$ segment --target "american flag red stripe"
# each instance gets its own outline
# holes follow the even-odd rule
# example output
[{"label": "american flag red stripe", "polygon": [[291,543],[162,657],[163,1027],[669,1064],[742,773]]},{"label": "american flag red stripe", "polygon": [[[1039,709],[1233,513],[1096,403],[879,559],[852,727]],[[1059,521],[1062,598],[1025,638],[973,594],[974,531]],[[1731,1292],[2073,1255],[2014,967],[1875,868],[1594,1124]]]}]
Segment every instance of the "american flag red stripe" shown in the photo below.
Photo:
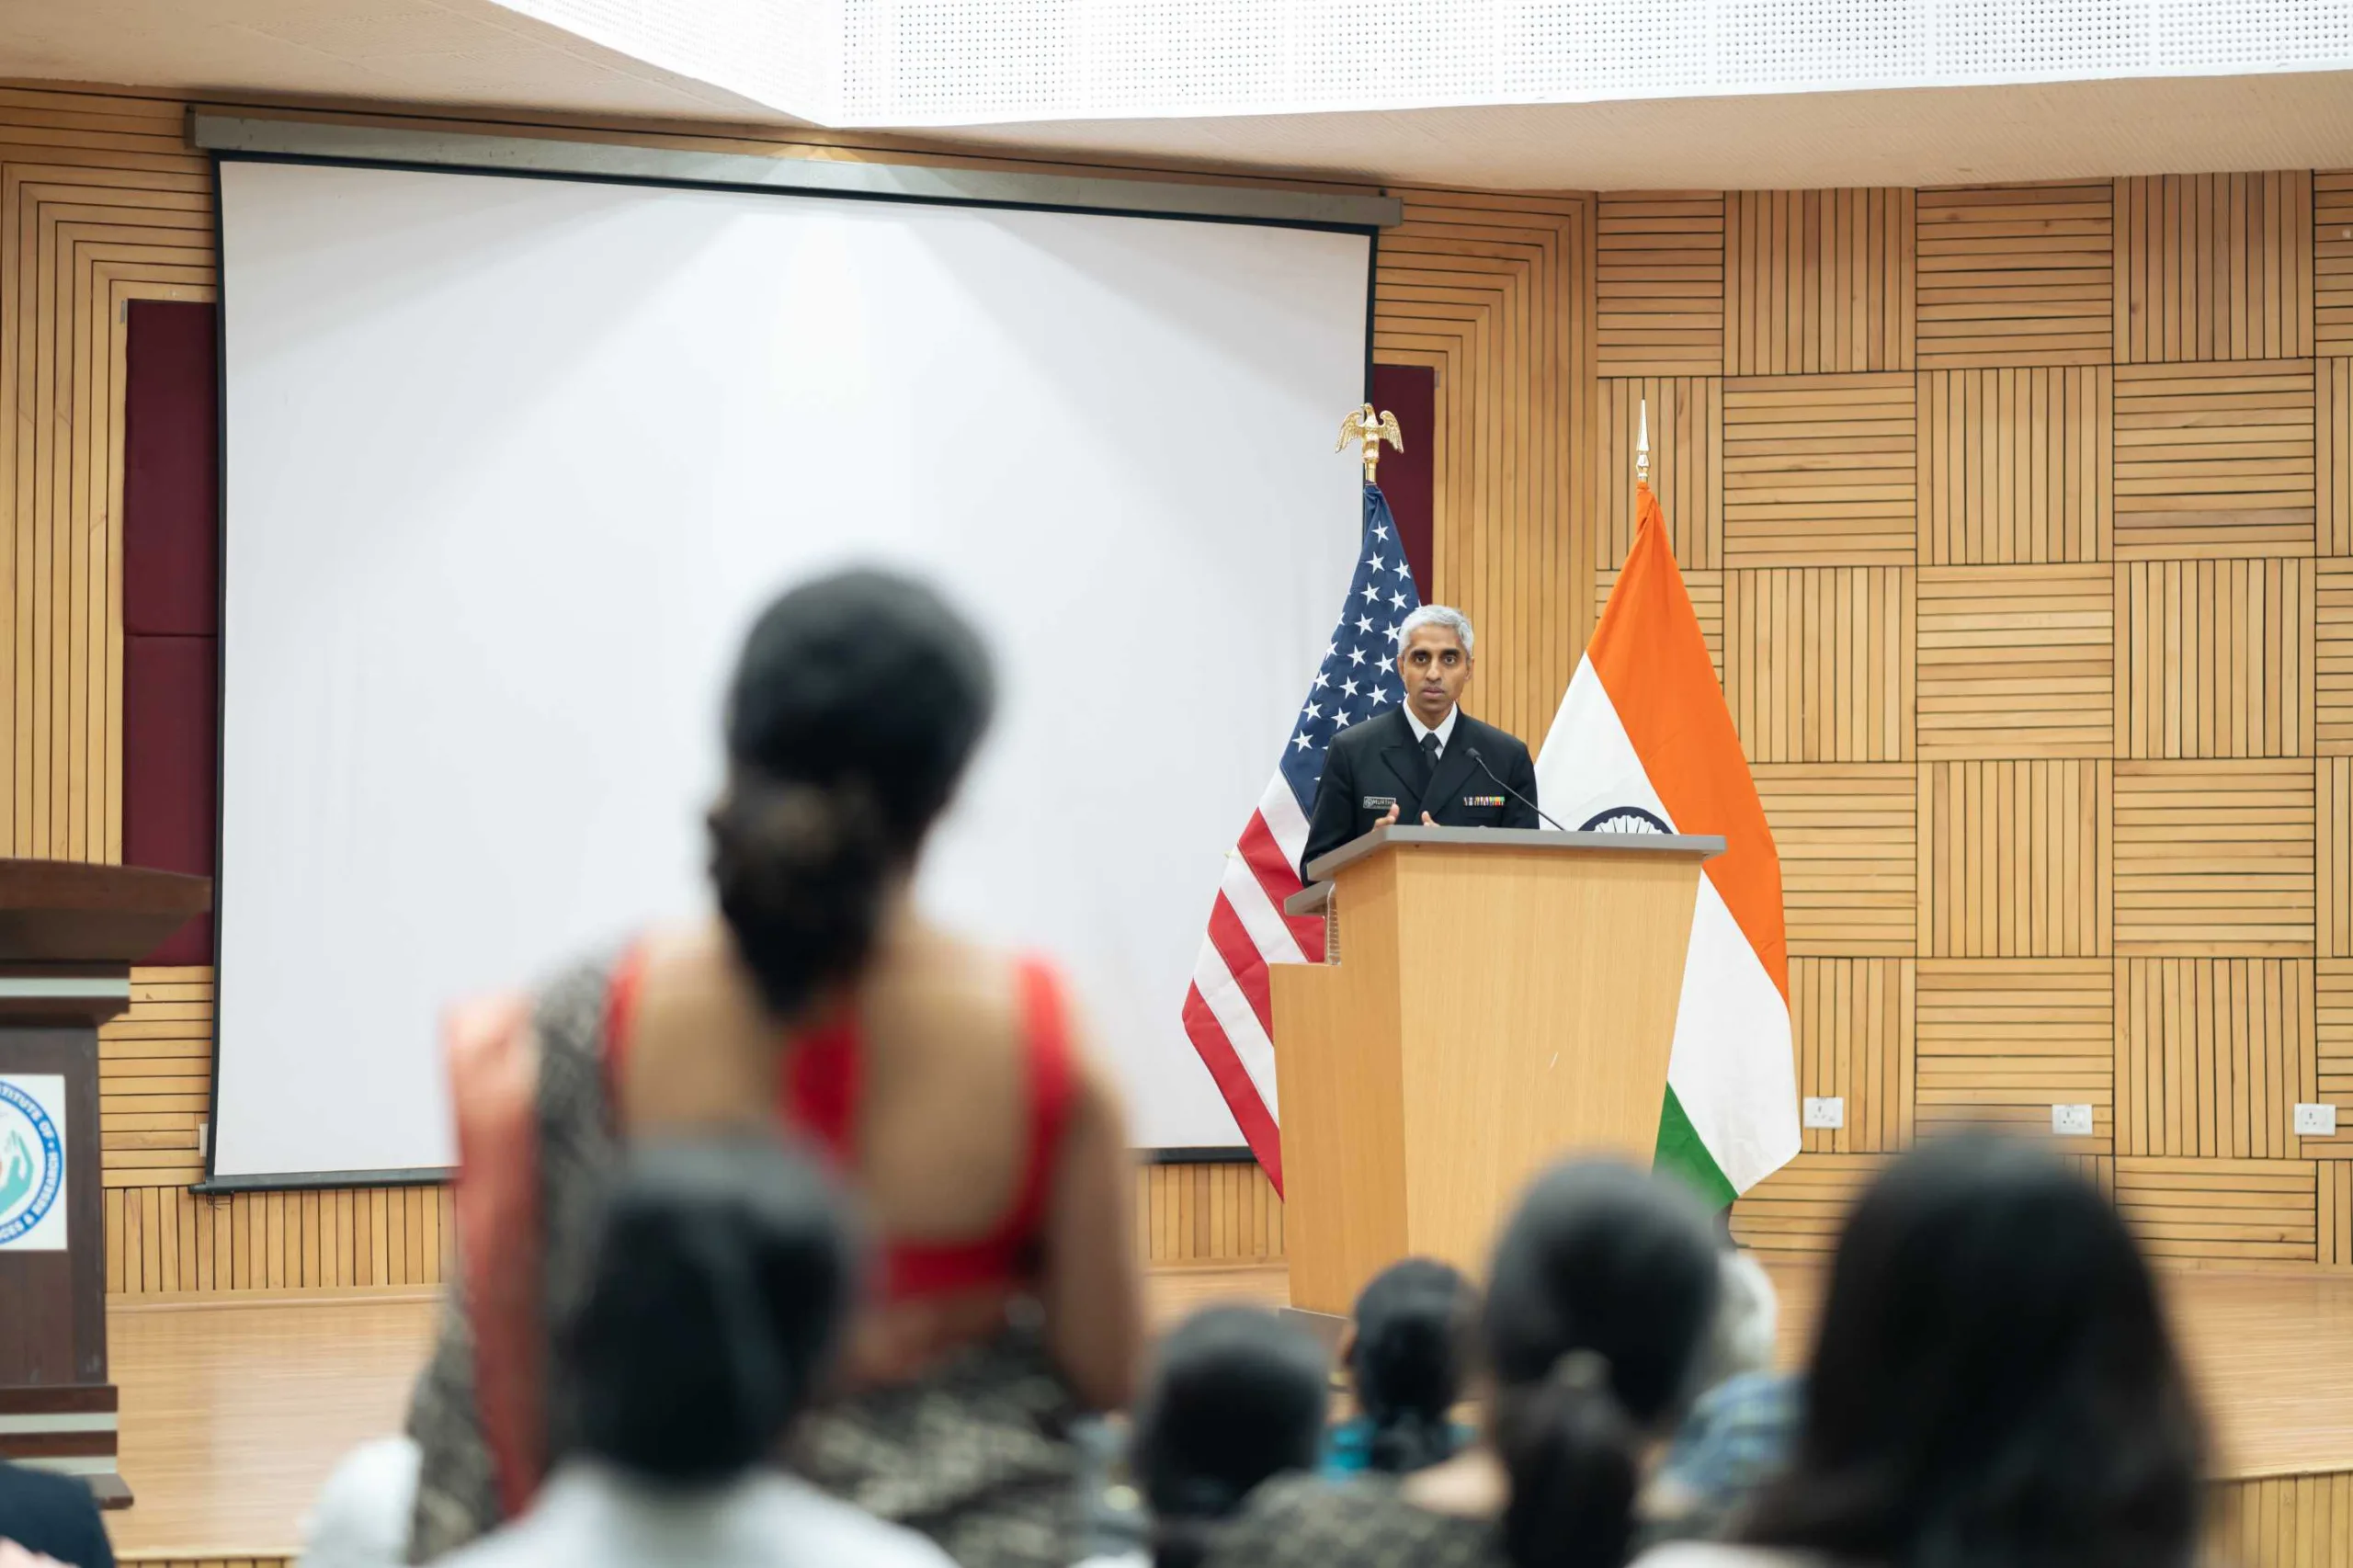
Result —
[{"label": "american flag red stripe", "polygon": [[[1286,854],[1267,825],[1263,812],[1255,812],[1236,848],[1274,909],[1279,914],[1286,901],[1303,888],[1291,856]],[[1325,941],[1324,923],[1320,917],[1282,915],[1299,947],[1299,960],[1321,961]]]},{"label": "american flag red stripe", "polygon": [[1321,918],[1286,915],[1281,905],[1302,887],[1298,866],[1325,749],[1339,731],[1403,700],[1391,659],[1398,622],[1420,603],[1386,506],[1376,487],[1364,490],[1362,549],[1340,617],[1270,781],[1225,863],[1183,1010],[1183,1026],[1233,1114],[1242,1135],[1279,1194],[1282,1185],[1271,999],[1272,965],[1322,960],[1325,925]]}]

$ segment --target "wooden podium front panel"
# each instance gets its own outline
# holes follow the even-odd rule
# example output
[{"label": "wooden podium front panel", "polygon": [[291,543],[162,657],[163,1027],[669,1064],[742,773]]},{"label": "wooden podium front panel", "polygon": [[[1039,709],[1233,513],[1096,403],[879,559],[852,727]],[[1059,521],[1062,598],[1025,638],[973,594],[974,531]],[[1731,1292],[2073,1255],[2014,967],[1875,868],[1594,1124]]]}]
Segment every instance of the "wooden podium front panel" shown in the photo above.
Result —
[{"label": "wooden podium front panel", "polygon": [[1699,869],[1697,859],[1631,854],[1511,854],[1429,846],[1383,858],[1402,881],[1397,900],[1407,1242],[1410,1248],[1483,1274],[1495,1227],[1529,1177],[1557,1158],[1577,1151],[1617,1153],[1647,1166],[1654,1150]]},{"label": "wooden podium front panel", "polygon": [[1394,974],[1398,961],[1397,863],[1390,855],[1367,864],[1349,881],[1346,963],[1273,965],[1271,973],[1286,1214],[1313,1216],[1307,1225],[1285,1225],[1292,1306],[1317,1312],[1345,1314],[1369,1273],[1408,1251],[1404,1113],[1401,1096],[1399,990],[1374,978]]}]

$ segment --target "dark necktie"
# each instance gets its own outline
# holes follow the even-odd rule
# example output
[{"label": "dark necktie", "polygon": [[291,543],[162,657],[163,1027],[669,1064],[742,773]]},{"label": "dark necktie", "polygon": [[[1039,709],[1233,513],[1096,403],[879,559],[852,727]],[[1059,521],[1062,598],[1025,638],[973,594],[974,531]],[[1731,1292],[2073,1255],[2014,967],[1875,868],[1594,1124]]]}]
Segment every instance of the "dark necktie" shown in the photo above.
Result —
[{"label": "dark necktie", "polygon": [[1424,734],[1421,744],[1427,762],[1434,772],[1439,758],[1441,747],[1439,737],[1434,732]]}]

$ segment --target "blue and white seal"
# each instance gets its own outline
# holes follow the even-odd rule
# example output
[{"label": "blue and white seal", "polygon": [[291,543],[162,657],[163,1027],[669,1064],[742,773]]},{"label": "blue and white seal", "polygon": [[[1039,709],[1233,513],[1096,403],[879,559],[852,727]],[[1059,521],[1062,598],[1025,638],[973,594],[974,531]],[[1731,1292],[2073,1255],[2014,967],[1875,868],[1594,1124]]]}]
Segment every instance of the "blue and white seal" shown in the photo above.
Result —
[{"label": "blue and white seal", "polygon": [[50,1214],[63,1187],[64,1176],[63,1142],[55,1124],[43,1106],[14,1083],[0,1078],[0,1246],[10,1244],[28,1234]]}]

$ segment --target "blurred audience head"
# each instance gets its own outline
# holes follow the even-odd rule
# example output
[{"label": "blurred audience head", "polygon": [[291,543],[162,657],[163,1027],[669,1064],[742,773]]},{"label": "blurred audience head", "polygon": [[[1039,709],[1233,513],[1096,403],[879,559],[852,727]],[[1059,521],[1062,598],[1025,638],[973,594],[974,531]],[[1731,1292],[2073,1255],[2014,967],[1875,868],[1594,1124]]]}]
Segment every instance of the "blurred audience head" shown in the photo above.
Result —
[{"label": "blurred audience head", "polygon": [[1720,1267],[1713,1227],[1695,1199],[1683,1189],[1613,1161],[1589,1160],[1558,1165],[1533,1183],[1506,1223],[1495,1251],[1484,1311],[1484,1352],[1496,1386],[1492,1427],[1511,1483],[1503,1526],[1506,1551],[1518,1568],[1617,1568],[1628,1553],[1633,1506],[1650,1448],[1676,1423],[1691,1392],[1696,1362],[1714,1315]]},{"label": "blurred audience head", "polygon": [[780,1016],[798,1014],[824,985],[857,972],[870,954],[893,887],[910,867],[931,824],[950,798],[991,717],[995,683],[988,653],[972,627],[929,586],[894,573],[855,569],[794,586],[769,605],[747,634],[725,702],[729,783],[710,813],[710,871],[722,912],[768,1007]]},{"label": "blurred audience head", "polygon": [[1357,1298],[1346,1360],[1357,1405],[1370,1428],[1370,1470],[1404,1474],[1449,1457],[1454,1447],[1450,1413],[1461,1398],[1472,1350],[1479,1297],[1475,1288],[1459,1269],[1433,1258],[1407,1258],[1387,1267],[1370,1280]]},{"label": "blurred audience head", "polygon": [[1137,1482],[1154,1515],[1154,1568],[1191,1568],[1206,1554],[1214,1523],[1233,1514],[1254,1487],[1274,1474],[1313,1468],[1317,1459],[1329,1404],[1326,1356],[1313,1337],[1257,1307],[1224,1306],[1203,1309],[1165,1337],[1138,1413],[1131,1460]]},{"label": "blurred audience head", "polygon": [[1847,1224],[1821,1320],[1794,1467],[1765,1493],[1743,1534],[1749,1540],[1898,1568],[2171,1568],[2192,1562],[2199,1540],[2201,1441],[2199,1424],[2146,1265],[2110,1202],[2051,1156],[2023,1142],[1972,1138],[1931,1145],[1897,1162],[1868,1191]]},{"label": "blurred audience head", "polygon": [[856,1284],[856,1259],[836,1196],[822,1174],[768,1136],[745,1135],[648,1142],[631,1151],[600,1221],[585,1295],[558,1335],[556,1393],[577,1450],[650,1483],[688,1489],[730,1482],[771,1454],[825,1373]]}]

